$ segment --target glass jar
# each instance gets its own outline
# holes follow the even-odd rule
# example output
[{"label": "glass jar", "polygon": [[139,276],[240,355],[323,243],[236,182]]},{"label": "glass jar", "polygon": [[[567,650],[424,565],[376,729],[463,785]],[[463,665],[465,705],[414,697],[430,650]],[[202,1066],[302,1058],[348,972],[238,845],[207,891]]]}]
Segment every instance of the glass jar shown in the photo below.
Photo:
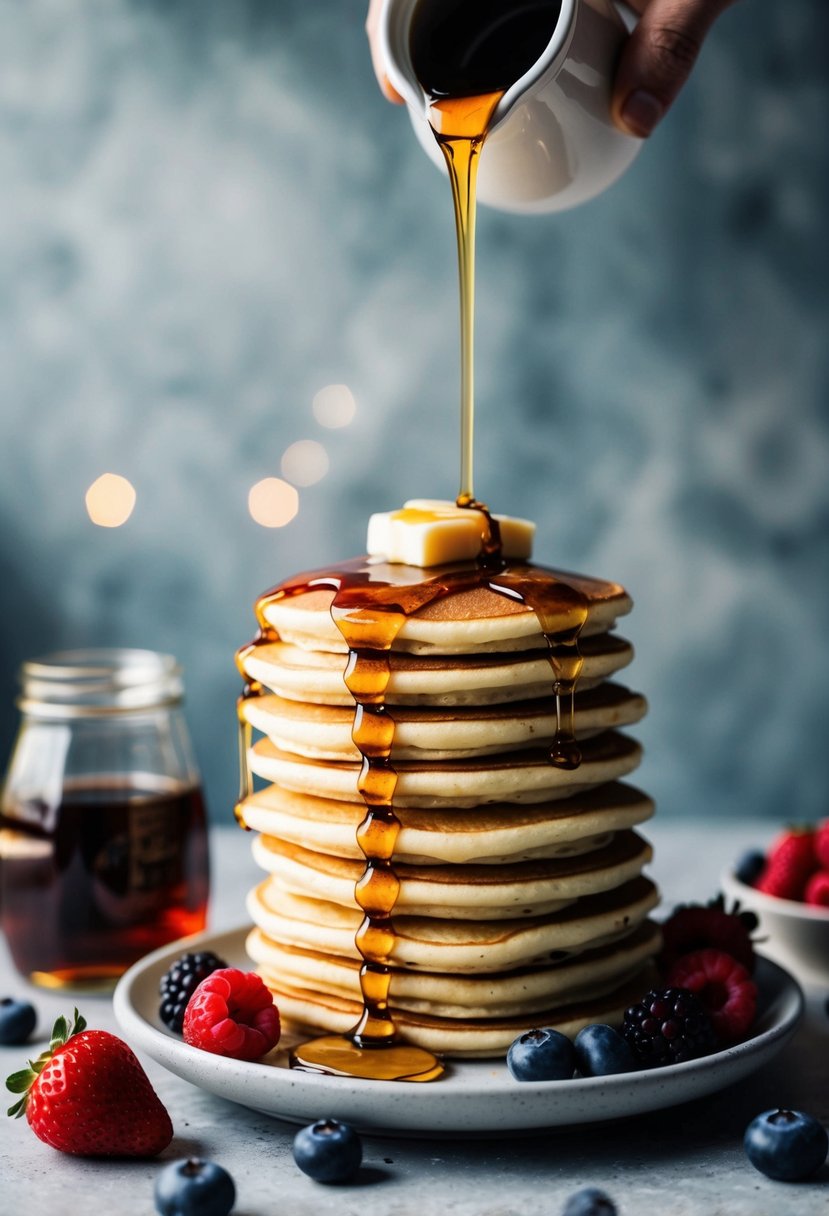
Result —
[{"label": "glass jar", "polygon": [[0,804],[0,919],[15,966],[32,982],[54,988],[93,989],[110,987],[129,965],[147,952],[205,927],[209,882],[205,807],[181,705],[183,694],[181,670],[172,657],[141,649],[65,651],[27,662],[22,667],[21,723]]}]

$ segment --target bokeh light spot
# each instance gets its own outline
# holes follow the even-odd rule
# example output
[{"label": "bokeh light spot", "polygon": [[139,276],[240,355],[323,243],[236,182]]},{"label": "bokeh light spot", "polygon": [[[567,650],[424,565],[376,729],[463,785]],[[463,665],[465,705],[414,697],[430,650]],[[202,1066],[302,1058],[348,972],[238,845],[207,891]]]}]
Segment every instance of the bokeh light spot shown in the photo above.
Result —
[{"label": "bokeh light spot", "polygon": [[299,507],[299,497],[295,488],[279,478],[269,477],[258,482],[249,490],[248,505],[250,514],[254,521],[264,527],[275,528],[286,526],[296,515]]},{"label": "bokeh light spot", "polygon": [[85,493],[85,504],[90,520],[98,526],[112,528],[120,527],[128,520],[134,508],[136,500],[136,492],[132,484],[124,477],[111,473],[104,473],[91,484]]},{"label": "bokeh light spot", "polygon": [[321,444],[313,440],[300,440],[290,445],[283,454],[281,462],[281,471],[286,480],[296,486],[307,487],[319,481],[327,474],[330,464],[327,452]]},{"label": "bokeh light spot", "polygon": [[345,384],[332,384],[321,388],[314,397],[312,403],[313,416],[320,425],[332,429],[338,429],[349,425],[354,419],[356,412],[356,401],[350,389]]}]

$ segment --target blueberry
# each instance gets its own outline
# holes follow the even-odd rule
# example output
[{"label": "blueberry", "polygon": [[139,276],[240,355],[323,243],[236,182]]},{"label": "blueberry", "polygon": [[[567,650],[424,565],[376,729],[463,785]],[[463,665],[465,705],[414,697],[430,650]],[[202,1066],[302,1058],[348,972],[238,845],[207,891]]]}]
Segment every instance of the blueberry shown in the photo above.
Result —
[{"label": "blueberry", "polygon": [[808,1177],[819,1169],[826,1159],[829,1148],[829,1137],[823,1126],[812,1116],[791,1110],[778,1109],[767,1111],[758,1116],[749,1124],[744,1137],[745,1152],[756,1169],[773,1179],[783,1181],[795,1181]]},{"label": "blueberry", "polygon": [[617,1208],[608,1195],[603,1191],[594,1187],[589,1187],[576,1192],[570,1196],[565,1205],[562,1216],[617,1216]]},{"label": "blueberry", "polygon": [[294,1160],[299,1169],[315,1181],[323,1183],[340,1183],[348,1181],[358,1172],[362,1159],[362,1146],[359,1136],[349,1125],[330,1118],[318,1121],[300,1130],[294,1138],[293,1147]]},{"label": "blueberry", "polygon": [[224,1168],[213,1162],[192,1158],[170,1162],[160,1173],[156,1181],[154,1194],[156,1210],[162,1216],[228,1216],[234,1206],[236,1195],[233,1179]]},{"label": "blueberry", "polygon": [[10,997],[0,998],[0,1045],[20,1045],[26,1042],[34,1030],[37,1020],[36,1010],[29,1002],[20,1001]]},{"label": "blueberry", "polygon": [[571,1079],[575,1069],[575,1052],[572,1041],[563,1034],[551,1028],[541,1028],[528,1031],[516,1038],[510,1046],[507,1056],[507,1066],[513,1078],[519,1081],[542,1081]]},{"label": "blueberry", "polygon": [[759,877],[765,866],[766,860],[765,854],[758,850],[748,850],[739,857],[734,868],[735,877],[741,882],[752,887]]},{"label": "blueberry", "polygon": [[579,1032],[574,1042],[577,1068],[583,1076],[602,1076],[629,1072],[635,1069],[636,1065],[630,1046],[624,1038],[611,1026],[602,1024],[594,1024],[586,1027]]}]

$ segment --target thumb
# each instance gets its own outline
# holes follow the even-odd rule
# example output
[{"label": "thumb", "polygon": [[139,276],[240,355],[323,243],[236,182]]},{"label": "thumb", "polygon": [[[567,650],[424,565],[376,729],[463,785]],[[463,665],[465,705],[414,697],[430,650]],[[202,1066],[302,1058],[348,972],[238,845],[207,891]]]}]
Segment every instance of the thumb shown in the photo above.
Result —
[{"label": "thumb", "polygon": [[664,115],[688,78],[706,36],[716,17],[730,4],[732,0],[651,0],[624,48],[616,72],[611,110],[615,124],[628,133],[643,138],[648,136]]}]

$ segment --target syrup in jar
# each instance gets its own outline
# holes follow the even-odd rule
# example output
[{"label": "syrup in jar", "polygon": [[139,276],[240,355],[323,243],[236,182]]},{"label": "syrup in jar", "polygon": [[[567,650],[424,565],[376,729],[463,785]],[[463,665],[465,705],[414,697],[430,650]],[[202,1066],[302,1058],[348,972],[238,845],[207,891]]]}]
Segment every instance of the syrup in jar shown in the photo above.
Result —
[{"label": "syrup in jar", "polygon": [[139,650],[89,650],[57,654],[23,664],[20,727],[0,805],[0,920],[14,964],[27,979],[46,987],[91,990],[111,987],[129,965],[151,950],[205,927],[209,880],[205,806],[181,708],[183,690],[180,670],[172,657]]}]

